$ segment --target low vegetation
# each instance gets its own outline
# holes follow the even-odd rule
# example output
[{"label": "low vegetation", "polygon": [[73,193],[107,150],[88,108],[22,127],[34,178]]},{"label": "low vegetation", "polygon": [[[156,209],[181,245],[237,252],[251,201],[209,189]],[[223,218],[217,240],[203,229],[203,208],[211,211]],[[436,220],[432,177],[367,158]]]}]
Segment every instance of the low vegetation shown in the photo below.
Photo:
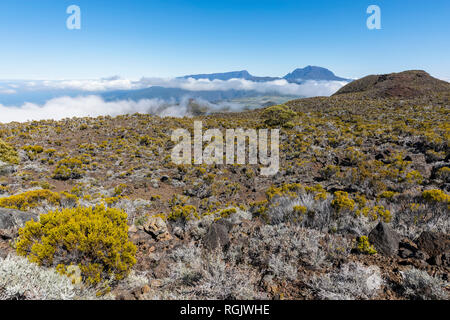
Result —
[{"label": "low vegetation", "polygon": [[118,209],[107,208],[103,205],[92,208],[83,208],[65,209],[42,214],[39,222],[30,221],[20,231],[18,240],[16,244],[18,254],[27,257],[30,261],[46,267],[55,267],[62,274],[67,274],[72,266],[77,266],[81,271],[82,281],[95,286],[105,280],[121,280],[129,274],[131,268],[136,262],[135,256],[136,248],[128,239],[128,229],[126,213]]},{"label": "low vegetation", "polygon": [[6,143],[2,140],[0,138],[0,161],[2,161],[6,163],[14,164],[18,164],[19,162],[19,158],[17,153],[15,149],[10,145]]},{"label": "low vegetation", "polygon": [[[282,105],[235,114],[225,113],[188,118],[163,118],[141,114],[91,118],[38,121],[0,125],[0,160],[13,169],[0,170],[0,208],[14,209],[40,215],[40,220],[23,226],[17,239],[10,239],[0,250],[10,253],[12,247],[34,264],[11,258],[0,260],[0,268],[17,263],[27,268],[32,264],[53,278],[56,270],[71,282],[80,283],[85,289],[91,285],[103,294],[110,290],[115,297],[206,299],[445,299],[449,269],[447,252],[434,255],[417,249],[417,239],[426,231],[447,235],[450,231],[449,147],[450,139],[450,91],[441,90],[432,94],[400,98],[391,95],[376,97],[350,92],[328,97],[294,100]],[[202,120],[204,129],[259,128],[280,129],[280,171],[269,178],[260,175],[261,165],[176,165],[169,158],[174,144],[170,139],[173,129],[184,128],[191,131],[195,120]],[[402,246],[395,257],[385,257],[369,235],[380,222],[396,232]],[[0,296],[45,297],[47,288],[43,288],[28,296],[21,289],[14,293],[0,278]],[[55,288],[55,297],[77,297],[70,285],[66,294]],[[132,281],[134,270],[140,280]]]}]

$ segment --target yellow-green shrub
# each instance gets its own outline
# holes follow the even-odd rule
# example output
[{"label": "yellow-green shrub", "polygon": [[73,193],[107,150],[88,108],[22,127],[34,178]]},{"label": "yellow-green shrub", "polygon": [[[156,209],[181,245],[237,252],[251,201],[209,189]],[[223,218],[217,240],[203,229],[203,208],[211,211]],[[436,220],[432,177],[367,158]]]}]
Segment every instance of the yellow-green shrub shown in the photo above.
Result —
[{"label": "yellow-green shrub", "polygon": [[444,180],[445,181],[449,181],[450,179],[450,168],[448,167],[443,167],[439,169],[436,174],[437,177]]},{"label": "yellow-green shrub", "polygon": [[195,206],[189,205],[176,205],[172,210],[168,216],[167,219],[174,221],[176,221],[180,219],[184,221],[186,221],[194,219],[200,219],[200,217],[197,210]]},{"label": "yellow-green shrub", "polygon": [[262,115],[264,122],[267,126],[274,127],[287,127],[285,128],[293,127],[293,123],[291,121],[295,118],[297,114],[288,107],[284,105],[280,105],[274,106],[265,109]]},{"label": "yellow-green shrub", "polygon": [[353,211],[355,206],[355,201],[349,198],[349,196],[347,192],[340,191],[336,191],[334,195],[336,197],[332,200],[331,204],[334,209],[338,212],[345,211]]},{"label": "yellow-green shrub", "polygon": [[21,148],[29,154],[31,154],[35,155],[43,152],[44,150],[44,148],[42,146],[38,145],[26,145],[28,146],[23,146],[25,147]]},{"label": "yellow-green shrub", "polygon": [[230,208],[222,210],[220,212],[220,217],[223,218],[229,218],[229,217],[237,212],[237,209],[235,208]]},{"label": "yellow-green shrub", "polygon": [[380,219],[387,223],[388,223],[391,221],[392,217],[390,210],[385,209],[384,206],[380,205],[376,206],[375,206],[370,210],[369,214],[374,221]]},{"label": "yellow-green shrub", "polygon": [[72,158],[66,158],[58,162],[56,167],[53,173],[53,178],[58,180],[62,180],[77,179],[81,178],[84,172],[83,169],[83,163],[80,159]]},{"label": "yellow-green shrub", "polygon": [[379,196],[379,198],[385,199],[392,200],[397,193],[392,191],[386,191],[382,192]]},{"label": "yellow-green shrub", "polygon": [[321,184],[318,184],[312,187],[305,187],[305,190],[306,192],[314,194],[314,199],[317,200],[326,200],[328,196],[326,191]]},{"label": "yellow-green shrub", "polygon": [[269,200],[271,200],[276,196],[287,196],[296,197],[298,192],[302,190],[302,186],[303,185],[294,183],[292,184],[284,184],[278,188],[273,185],[266,190],[266,195]]},{"label": "yellow-green shrub", "polygon": [[16,244],[18,254],[27,257],[32,262],[49,267],[55,267],[64,274],[68,267],[76,265],[80,268],[83,279],[86,283],[94,285],[108,279],[120,280],[127,276],[135,262],[136,247],[128,239],[127,215],[124,211],[114,208],[106,208],[103,204],[96,207],[86,208],[80,207],[72,209],[63,209],[59,211],[54,211],[41,215],[39,222],[29,221],[24,228],[19,230],[19,238]]},{"label": "yellow-green shrub", "polygon": [[422,183],[424,178],[423,177],[418,171],[414,170],[407,173],[405,179],[408,183],[415,184],[420,184]]},{"label": "yellow-green shrub", "polygon": [[423,191],[422,196],[426,201],[431,202],[444,202],[442,203],[450,202],[450,195],[446,194],[446,193],[439,189],[433,189],[431,190],[427,190]]},{"label": "yellow-green shrub", "polygon": [[117,196],[121,196],[126,190],[128,186],[125,184],[119,184],[119,185],[115,187],[114,191],[114,195]]},{"label": "yellow-green shrub", "polygon": [[21,210],[26,211],[36,207],[44,201],[50,204],[59,205],[61,200],[61,195],[57,193],[52,192],[48,190],[34,190],[11,196],[10,197],[0,198],[0,207]]},{"label": "yellow-green shrub", "polygon": [[377,253],[376,249],[371,245],[367,236],[362,236],[357,239],[355,248],[358,253],[365,254],[371,254],[369,255],[375,254]]},{"label": "yellow-green shrub", "polygon": [[255,215],[263,217],[263,218],[266,217],[268,209],[268,200],[262,200],[264,201],[255,202],[251,203],[250,206]]},{"label": "yellow-green shrub", "polygon": [[153,139],[149,136],[148,135],[144,135],[144,136],[139,137],[139,144],[143,146],[148,146],[156,139]]},{"label": "yellow-green shrub", "polygon": [[19,162],[19,158],[17,153],[13,147],[2,140],[0,138],[0,161],[7,162],[5,163],[18,164]]},{"label": "yellow-green shrub", "polygon": [[367,201],[366,197],[363,195],[357,194],[355,197],[356,202],[358,205],[358,207],[360,210],[366,207]]},{"label": "yellow-green shrub", "polygon": [[307,208],[305,206],[297,205],[293,207],[294,214],[295,213],[299,215],[303,215],[307,213]]}]

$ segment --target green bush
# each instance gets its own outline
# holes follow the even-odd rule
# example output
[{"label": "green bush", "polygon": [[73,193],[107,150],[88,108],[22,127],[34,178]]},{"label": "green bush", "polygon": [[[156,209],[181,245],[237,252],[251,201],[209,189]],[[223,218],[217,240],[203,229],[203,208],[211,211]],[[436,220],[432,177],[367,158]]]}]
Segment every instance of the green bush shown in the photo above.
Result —
[{"label": "green bush", "polygon": [[131,268],[136,262],[135,256],[136,248],[128,239],[127,215],[123,210],[101,206],[86,208],[80,207],[72,209],[64,209],[41,215],[39,222],[29,221],[25,227],[19,230],[19,238],[17,242],[17,254],[27,256],[30,261],[47,267],[56,267],[60,273],[69,275],[69,270],[75,266],[79,267],[83,281],[91,285],[96,285],[105,280],[120,280],[129,274]]},{"label": "green bush", "polygon": [[59,180],[80,179],[83,175],[85,173],[83,169],[84,166],[82,160],[75,158],[67,158],[60,160],[57,164],[52,177],[54,179]]},{"label": "green bush", "polygon": [[377,253],[376,249],[371,245],[367,236],[362,236],[357,239],[355,248],[357,252],[363,254],[372,255]]},{"label": "green bush", "polygon": [[268,108],[264,110],[262,116],[266,125],[270,127],[279,127],[290,128],[294,126],[292,120],[298,115],[288,107],[284,105],[273,106]]},{"label": "green bush", "polygon": [[18,164],[19,162],[19,158],[17,153],[14,148],[0,139],[0,161],[7,162],[5,163]]}]

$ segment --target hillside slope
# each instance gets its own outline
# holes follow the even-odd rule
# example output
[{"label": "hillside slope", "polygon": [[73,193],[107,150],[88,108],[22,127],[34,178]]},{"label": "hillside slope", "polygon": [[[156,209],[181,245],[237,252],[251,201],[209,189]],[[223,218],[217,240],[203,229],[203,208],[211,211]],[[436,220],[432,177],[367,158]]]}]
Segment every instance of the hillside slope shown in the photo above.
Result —
[{"label": "hillside slope", "polygon": [[358,93],[359,95],[371,98],[386,98],[390,97],[407,98],[413,98],[441,92],[450,92],[450,83],[437,79],[431,76],[426,72],[421,70],[411,70],[398,73],[394,73],[381,75],[370,75],[358,80],[351,82],[339,90],[334,96],[351,93]]}]

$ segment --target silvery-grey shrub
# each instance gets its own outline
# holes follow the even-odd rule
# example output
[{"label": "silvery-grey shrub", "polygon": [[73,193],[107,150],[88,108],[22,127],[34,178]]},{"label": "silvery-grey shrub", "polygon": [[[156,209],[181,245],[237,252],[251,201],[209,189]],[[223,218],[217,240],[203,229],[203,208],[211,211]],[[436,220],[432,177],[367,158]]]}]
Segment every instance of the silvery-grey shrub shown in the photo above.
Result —
[{"label": "silvery-grey shrub", "polygon": [[320,299],[329,300],[366,300],[376,298],[383,283],[380,270],[377,266],[371,266],[367,267],[359,263],[351,262],[343,265],[340,269],[334,270],[330,273],[316,277],[310,280],[310,285]]},{"label": "silvery-grey shrub", "polygon": [[13,300],[17,299],[38,300],[61,300],[84,299],[95,299],[95,293],[87,289],[82,290],[71,283],[69,278],[59,274],[53,269],[42,268],[35,264],[31,263],[25,258],[14,256],[9,256],[5,258],[0,258],[0,300]]},{"label": "silvery-grey shrub", "polygon": [[449,299],[449,295],[444,291],[442,281],[429,275],[427,272],[413,268],[402,272],[403,280],[402,286],[404,291],[405,296],[410,299],[417,300],[445,300]]}]

